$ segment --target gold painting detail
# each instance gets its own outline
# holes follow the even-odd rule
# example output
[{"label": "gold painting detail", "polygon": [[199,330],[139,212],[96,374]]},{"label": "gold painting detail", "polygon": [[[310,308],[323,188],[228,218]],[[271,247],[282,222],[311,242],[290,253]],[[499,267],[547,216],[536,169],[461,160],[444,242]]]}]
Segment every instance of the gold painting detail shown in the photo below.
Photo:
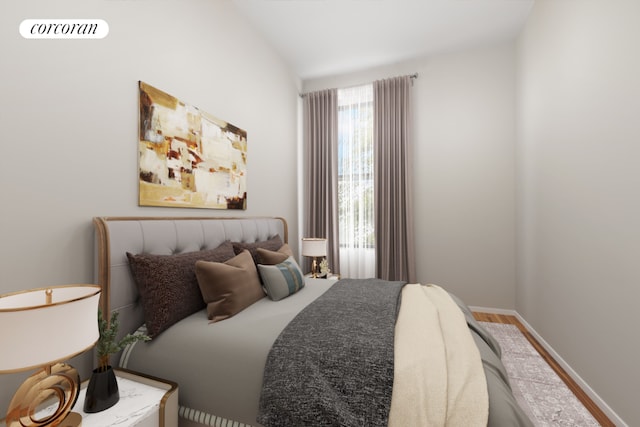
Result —
[{"label": "gold painting detail", "polygon": [[246,131],[213,116],[143,82],[139,82],[140,121],[139,126],[139,200],[140,206],[158,206],[227,209],[246,209],[247,196],[246,187],[247,141]]}]

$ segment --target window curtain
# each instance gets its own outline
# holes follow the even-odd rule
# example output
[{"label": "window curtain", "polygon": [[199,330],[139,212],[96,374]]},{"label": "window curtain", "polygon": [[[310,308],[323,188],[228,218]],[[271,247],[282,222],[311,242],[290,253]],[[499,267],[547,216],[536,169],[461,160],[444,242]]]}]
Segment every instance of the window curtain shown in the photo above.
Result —
[{"label": "window curtain", "polygon": [[338,97],[338,144],[339,150],[338,163],[339,235],[341,276],[351,278],[366,278],[375,276],[375,229],[374,206],[374,167],[373,134],[373,86],[369,84],[338,90]]},{"label": "window curtain", "polygon": [[[327,238],[327,261],[332,272],[340,273],[338,233],[337,172],[338,119],[337,94],[337,89],[330,89],[306,94],[303,99],[304,128],[303,130],[305,179],[304,184],[304,237]],[[304,271],[310,271],[310,260],[303,260]]]},{"label": "window curtain", "polygon": [[410,140],[411,118],[411,76],[374,81],[374,130],[375,174],[376,274],[378,278],[389,280],[404,280],[412,283],[416,282],[415,263],[415,245],[413,221],[411,154]]}]

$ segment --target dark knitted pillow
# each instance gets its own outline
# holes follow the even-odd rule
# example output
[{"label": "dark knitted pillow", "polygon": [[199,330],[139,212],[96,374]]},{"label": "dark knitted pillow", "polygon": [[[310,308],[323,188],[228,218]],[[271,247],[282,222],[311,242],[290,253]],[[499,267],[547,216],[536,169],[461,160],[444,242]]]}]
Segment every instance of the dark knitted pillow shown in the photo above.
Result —
[{"label": "dark knitted pillow", "polygon": [[195,272],[195,262],[201,260],[219,262],[224,262],[234,257],[233,245],[227,241],[214,249],[171,255],[132,254],[127,253],[131,270],[138,288],[144,312],[145,321],[149,335],[153,338],[173,324],[205,307],[205,303],[202,297]]},{"label": "dark knitted pillow", "polygon": [[236,255],[240,254],[242,251],[247,250],[249,251],[256,265],[258,264],[257,251],[258,248],[261,248],[273,251],[276,251],[283,246],[283,242],[279,234],[277,234],[265,241],[260,241],[251,243],[239,242],[232,242],[234,251]]}]

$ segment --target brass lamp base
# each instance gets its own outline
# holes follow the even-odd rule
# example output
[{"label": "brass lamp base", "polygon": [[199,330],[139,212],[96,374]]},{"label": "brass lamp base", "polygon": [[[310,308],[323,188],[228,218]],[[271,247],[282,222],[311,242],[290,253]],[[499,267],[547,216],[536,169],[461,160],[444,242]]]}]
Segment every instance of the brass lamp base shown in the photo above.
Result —
[{"label": "brass lamp base", "polygon": [[327,278],[329,271],[327,263],[326,258],[323,258],[319,264],[317,260],[317,257],[313,257],[311,268],[311,278]]},{"label": "brass lamp base", "polygon": [[82,419],[80,414],[70,412],[78,398],[80,380],[77,370],[70,365],[63,363],[59,363],[52,366],[44,368],[31,376],[19,387],[10,403],[6,419],[6,427],[26,427],[57,426],[68,427],[81,425]]},{"label": "brass lamp base", "polygon": [[317,261],[317,257],[313,257],[312,263],[311,266],[311,277],[313,278],[317,278],[320,271],[319,270],[319,265]]}]

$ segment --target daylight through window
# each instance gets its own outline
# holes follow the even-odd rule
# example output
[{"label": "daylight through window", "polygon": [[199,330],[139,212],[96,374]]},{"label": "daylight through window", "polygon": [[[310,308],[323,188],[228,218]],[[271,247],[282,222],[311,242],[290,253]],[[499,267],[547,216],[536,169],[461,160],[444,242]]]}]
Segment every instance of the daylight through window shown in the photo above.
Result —
[{"label": "daylight through window", "polygon": [[373,121],[373,85],[365,85],[338,90],[338,197],[340,261],[341,274],[345,277],[360,278],[373,277],[375,273],[374,180]]}]

